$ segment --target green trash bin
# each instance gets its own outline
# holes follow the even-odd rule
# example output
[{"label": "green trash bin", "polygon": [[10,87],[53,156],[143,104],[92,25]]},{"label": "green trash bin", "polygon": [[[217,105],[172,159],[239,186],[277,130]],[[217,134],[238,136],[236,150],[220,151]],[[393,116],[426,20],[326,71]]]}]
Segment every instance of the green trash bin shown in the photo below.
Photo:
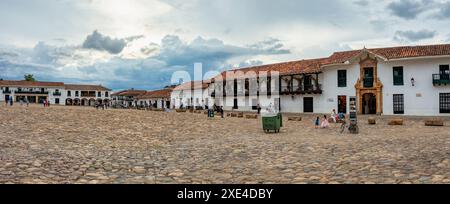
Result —
[{"label": "green trash bin", "polygon": [[215,113],[214,110],[209,109],[208,112],[208,118],[214,118],[215,117]]},{"label": "green trash bin", "polygon": [[262,120],[263,128],[264,132],[269,133],[267,132],[274,131],[275,133],[279,133],[282,126],[283,126],[282,119],[282,114],[280,113],[277,114],[273,113],[265,113],[267,114],[262,114]]}]

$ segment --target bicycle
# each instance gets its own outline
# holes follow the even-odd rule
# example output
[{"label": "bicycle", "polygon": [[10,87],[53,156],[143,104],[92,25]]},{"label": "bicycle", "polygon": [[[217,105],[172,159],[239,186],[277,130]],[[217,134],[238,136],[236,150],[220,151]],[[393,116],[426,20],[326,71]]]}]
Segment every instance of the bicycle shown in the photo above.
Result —
[{"label": "bicycle", "polygon": [[344,132],[347,127],[347,123],[345,119],[340,121],[343,121],[341,123],[340,132],[341,134],[344,133]]}]

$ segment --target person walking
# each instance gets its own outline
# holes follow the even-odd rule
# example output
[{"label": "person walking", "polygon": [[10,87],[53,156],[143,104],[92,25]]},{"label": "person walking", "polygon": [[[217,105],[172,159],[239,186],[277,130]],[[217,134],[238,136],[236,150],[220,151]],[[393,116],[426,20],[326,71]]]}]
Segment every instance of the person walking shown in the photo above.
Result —
[{"label": "person walking", "polygon": [[25,99],[26,106],[29,107],[29,101],[27,96]]},{"label": "person walking", "polygon": [[9,102],[9,97],[5,97],[5,105],[8,106]]},{"label": "person walking", "polygon": [[224,113],[223,106],[220,106],[220,110],[221,118],[224,118]]},{"label": "person walking", "polygon": [[257,112],[259,116],[261,112],[261,108],[260,104],[257,104]]},{"label": "person walking", "polygon": [[13,97],[11,95],[9,99],[10,105],[11,106],[13,106]]}]

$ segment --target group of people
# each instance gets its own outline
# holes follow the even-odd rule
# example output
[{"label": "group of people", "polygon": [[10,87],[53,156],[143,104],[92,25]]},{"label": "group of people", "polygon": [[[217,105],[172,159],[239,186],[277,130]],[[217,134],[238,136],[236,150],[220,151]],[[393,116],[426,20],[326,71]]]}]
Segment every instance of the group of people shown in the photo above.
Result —
[{"label": "group of people", "polygon": [[212,111],[214,111],[220,114],[222,119],[223,117],[224,119],[224,111],[223,106],[218,106],[215,104],[214,103]]},{"label": "group of people", "polygon": [[44,108],[46,107],[50,107],[50,101],[47,99],[43,99],[42,101]]},{"label": "group of people", "polygon": [[[324,115],[321,121],[320,117],[317,117],[315,121],[315,125],[316,129],[320,127],[321,128],[329,128],[330,126],[330,122],[327,117],[328,116]],[[333,109],[331,115],[330,119],[335,123],[336,123],[340,121],[345,120],[345,115],[346,114],[342,113],[337,114],[335,109]]]},{"label": "group of people", "polygon": [[95,102],[94,107],[98,110],[100,108],[102,108],[102,110],[108,109],[109,105],[109,103],[103,103]]},{"label": "group of people", "polygon": [[[7,97],[5,101],[7,107],[9,105],[12,106],[13,106],[14,102],[13,98],[14,97],[10,96],[8,97]],[[24,99],[20,99],[19,102],[21,106],[25,103],[27,106],[27,107],[29,106],[29,102],[28,98],[25,97]]]}]

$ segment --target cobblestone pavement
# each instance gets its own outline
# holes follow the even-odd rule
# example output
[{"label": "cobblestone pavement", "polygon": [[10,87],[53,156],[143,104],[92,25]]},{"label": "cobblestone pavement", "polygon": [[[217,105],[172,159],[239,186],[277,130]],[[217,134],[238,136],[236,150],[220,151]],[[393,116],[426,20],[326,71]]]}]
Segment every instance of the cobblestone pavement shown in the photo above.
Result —
[{"label": "cobblestone pavement", "polygon": [[339,134],[337,124],[330,129],[313,129],[313,116],[308,116],[301,122],[286,122],[280,134],[265,134],[262,129],[260,120],[238,118],[214,119],[207,119],[206,115],[190,113],[170,113],[130,110],[96,110],[92,108],[54,107],[46,109],[36,106],[27,108],[18,106],[6,108],[3,103],[0,107],[1,122],[0,127],[0,183],[152,183],[332,183],[450,183],[450,125],[447,119],[445,127],[425,127],[422,119],[406,119],[404,126],[387,126],[387,118],[378,118],[378,124],[374,126],[366,126],[366,118],[361,119],[359,135]]}]

